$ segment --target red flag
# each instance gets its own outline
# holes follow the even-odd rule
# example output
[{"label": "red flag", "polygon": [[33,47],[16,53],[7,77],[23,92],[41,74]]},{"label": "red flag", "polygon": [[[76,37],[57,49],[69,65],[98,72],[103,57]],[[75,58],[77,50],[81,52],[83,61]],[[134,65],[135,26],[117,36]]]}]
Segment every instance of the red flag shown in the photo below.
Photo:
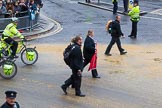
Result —
[{"label": "red flag", "polygon": [[94,53],[94,54],[90,62],[90,65],[88,71],[96,69],[97,63],[97,53]]},{"label": "red flag", "polygon": [[[97,65],[97,48],[94,54],[91,59],[88,71],[96,69]],[[96,44],[96,46],[97,46],[97,45]]]}]

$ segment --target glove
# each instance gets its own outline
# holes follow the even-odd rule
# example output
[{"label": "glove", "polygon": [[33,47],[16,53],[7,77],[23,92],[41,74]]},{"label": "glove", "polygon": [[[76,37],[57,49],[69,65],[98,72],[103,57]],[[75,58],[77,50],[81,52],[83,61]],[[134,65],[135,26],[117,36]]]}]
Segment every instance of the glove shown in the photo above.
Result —
[{"label": "glove", "polygon": [[28,40],[25,38],[26,37],[22,38],[22,41],[26,42]]}]

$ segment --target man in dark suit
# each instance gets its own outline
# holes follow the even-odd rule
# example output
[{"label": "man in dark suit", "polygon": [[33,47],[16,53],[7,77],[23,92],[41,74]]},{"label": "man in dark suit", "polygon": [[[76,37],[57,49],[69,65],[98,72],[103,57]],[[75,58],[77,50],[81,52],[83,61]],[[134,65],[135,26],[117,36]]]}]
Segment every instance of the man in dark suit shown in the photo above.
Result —
[{"label": "man in dark suit", "polygon": [[[86,38],[84,44],[83,51],[84,59],[84,63],[83,67],[84,67],[88,64],[89,64],[96,50],[96,44],[93,39],[94,34],[93,30],[89,30]],[[92,77],[95,78],[100,78],[100,76],[98,76],[97,69],[93,69],[92,72]]]},{"label": "man in dark suit", "polygon": [[17,92],[13,91],[7,91],[5,92],[6,96],[6,101],[0,108],[20,108],[19,104],[18,103],[17,101],[16,103],[16,96]]},{"label": "man in dark suit", "polygon": [[127,53],[121,46],[121,44],[120,37],[123,36],[124,38],[124,35],[121,30],[120,23],[121,18],[118,14],[116,17],[116,20],[112,22],[112,30],[111,37],[112,37],[110,42],[105,52],[105,55],[110,56],[111,56],[110,51],[113,45],[116,43],[118,48],[120,52],[120,55],[123,55]]}]

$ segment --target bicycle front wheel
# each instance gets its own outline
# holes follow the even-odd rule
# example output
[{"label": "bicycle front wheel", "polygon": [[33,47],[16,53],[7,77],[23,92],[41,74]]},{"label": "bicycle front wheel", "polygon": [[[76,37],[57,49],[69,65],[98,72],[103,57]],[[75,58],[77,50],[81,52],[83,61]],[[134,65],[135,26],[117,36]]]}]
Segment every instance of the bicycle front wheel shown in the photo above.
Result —
[{"label": "bicycle front wheel", "polygon": [[5,79],[12,79],[17,73],[17,66],[13,61],[9,60],[6,60],[2,62],[1,67],[2,65],[2,70],[0,72],[0,76]]},{"label": "bicycle front wheel", "polygon": [[33,48],[27,48],[23,50],[21,54],[21,59],[23,63],[29,65],[33,65],[35,62],[36,64],[36,62],[38,59],[38,52]]}]

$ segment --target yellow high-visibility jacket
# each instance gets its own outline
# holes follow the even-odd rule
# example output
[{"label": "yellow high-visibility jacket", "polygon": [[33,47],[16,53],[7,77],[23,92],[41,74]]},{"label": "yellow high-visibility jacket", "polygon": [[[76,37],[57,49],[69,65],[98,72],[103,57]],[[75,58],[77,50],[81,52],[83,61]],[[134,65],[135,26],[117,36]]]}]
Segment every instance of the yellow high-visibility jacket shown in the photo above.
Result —
[{"label": "yellow high-visibility jacket", "polygon": [[16,27],[18,27],[13,23],[11,23],[7,25],[2,34],[4,35],[3,39],[5,39],[9,37],[14,38],[12,37],[16,36],[20,38],[24,38],[24,36],[18,31]]},{"label": "yellow high-visibility jacket", "polygon": [[114,2],[118,2],[118,0],[112,0],[112,4]]},{"label": "yellow high-visibility jacket", "polygon": [[139,6],[136,6],[132,8],[132,9],[128,14],[131,18],[132,21],[139,21],[140,19],[140,10]]}]

